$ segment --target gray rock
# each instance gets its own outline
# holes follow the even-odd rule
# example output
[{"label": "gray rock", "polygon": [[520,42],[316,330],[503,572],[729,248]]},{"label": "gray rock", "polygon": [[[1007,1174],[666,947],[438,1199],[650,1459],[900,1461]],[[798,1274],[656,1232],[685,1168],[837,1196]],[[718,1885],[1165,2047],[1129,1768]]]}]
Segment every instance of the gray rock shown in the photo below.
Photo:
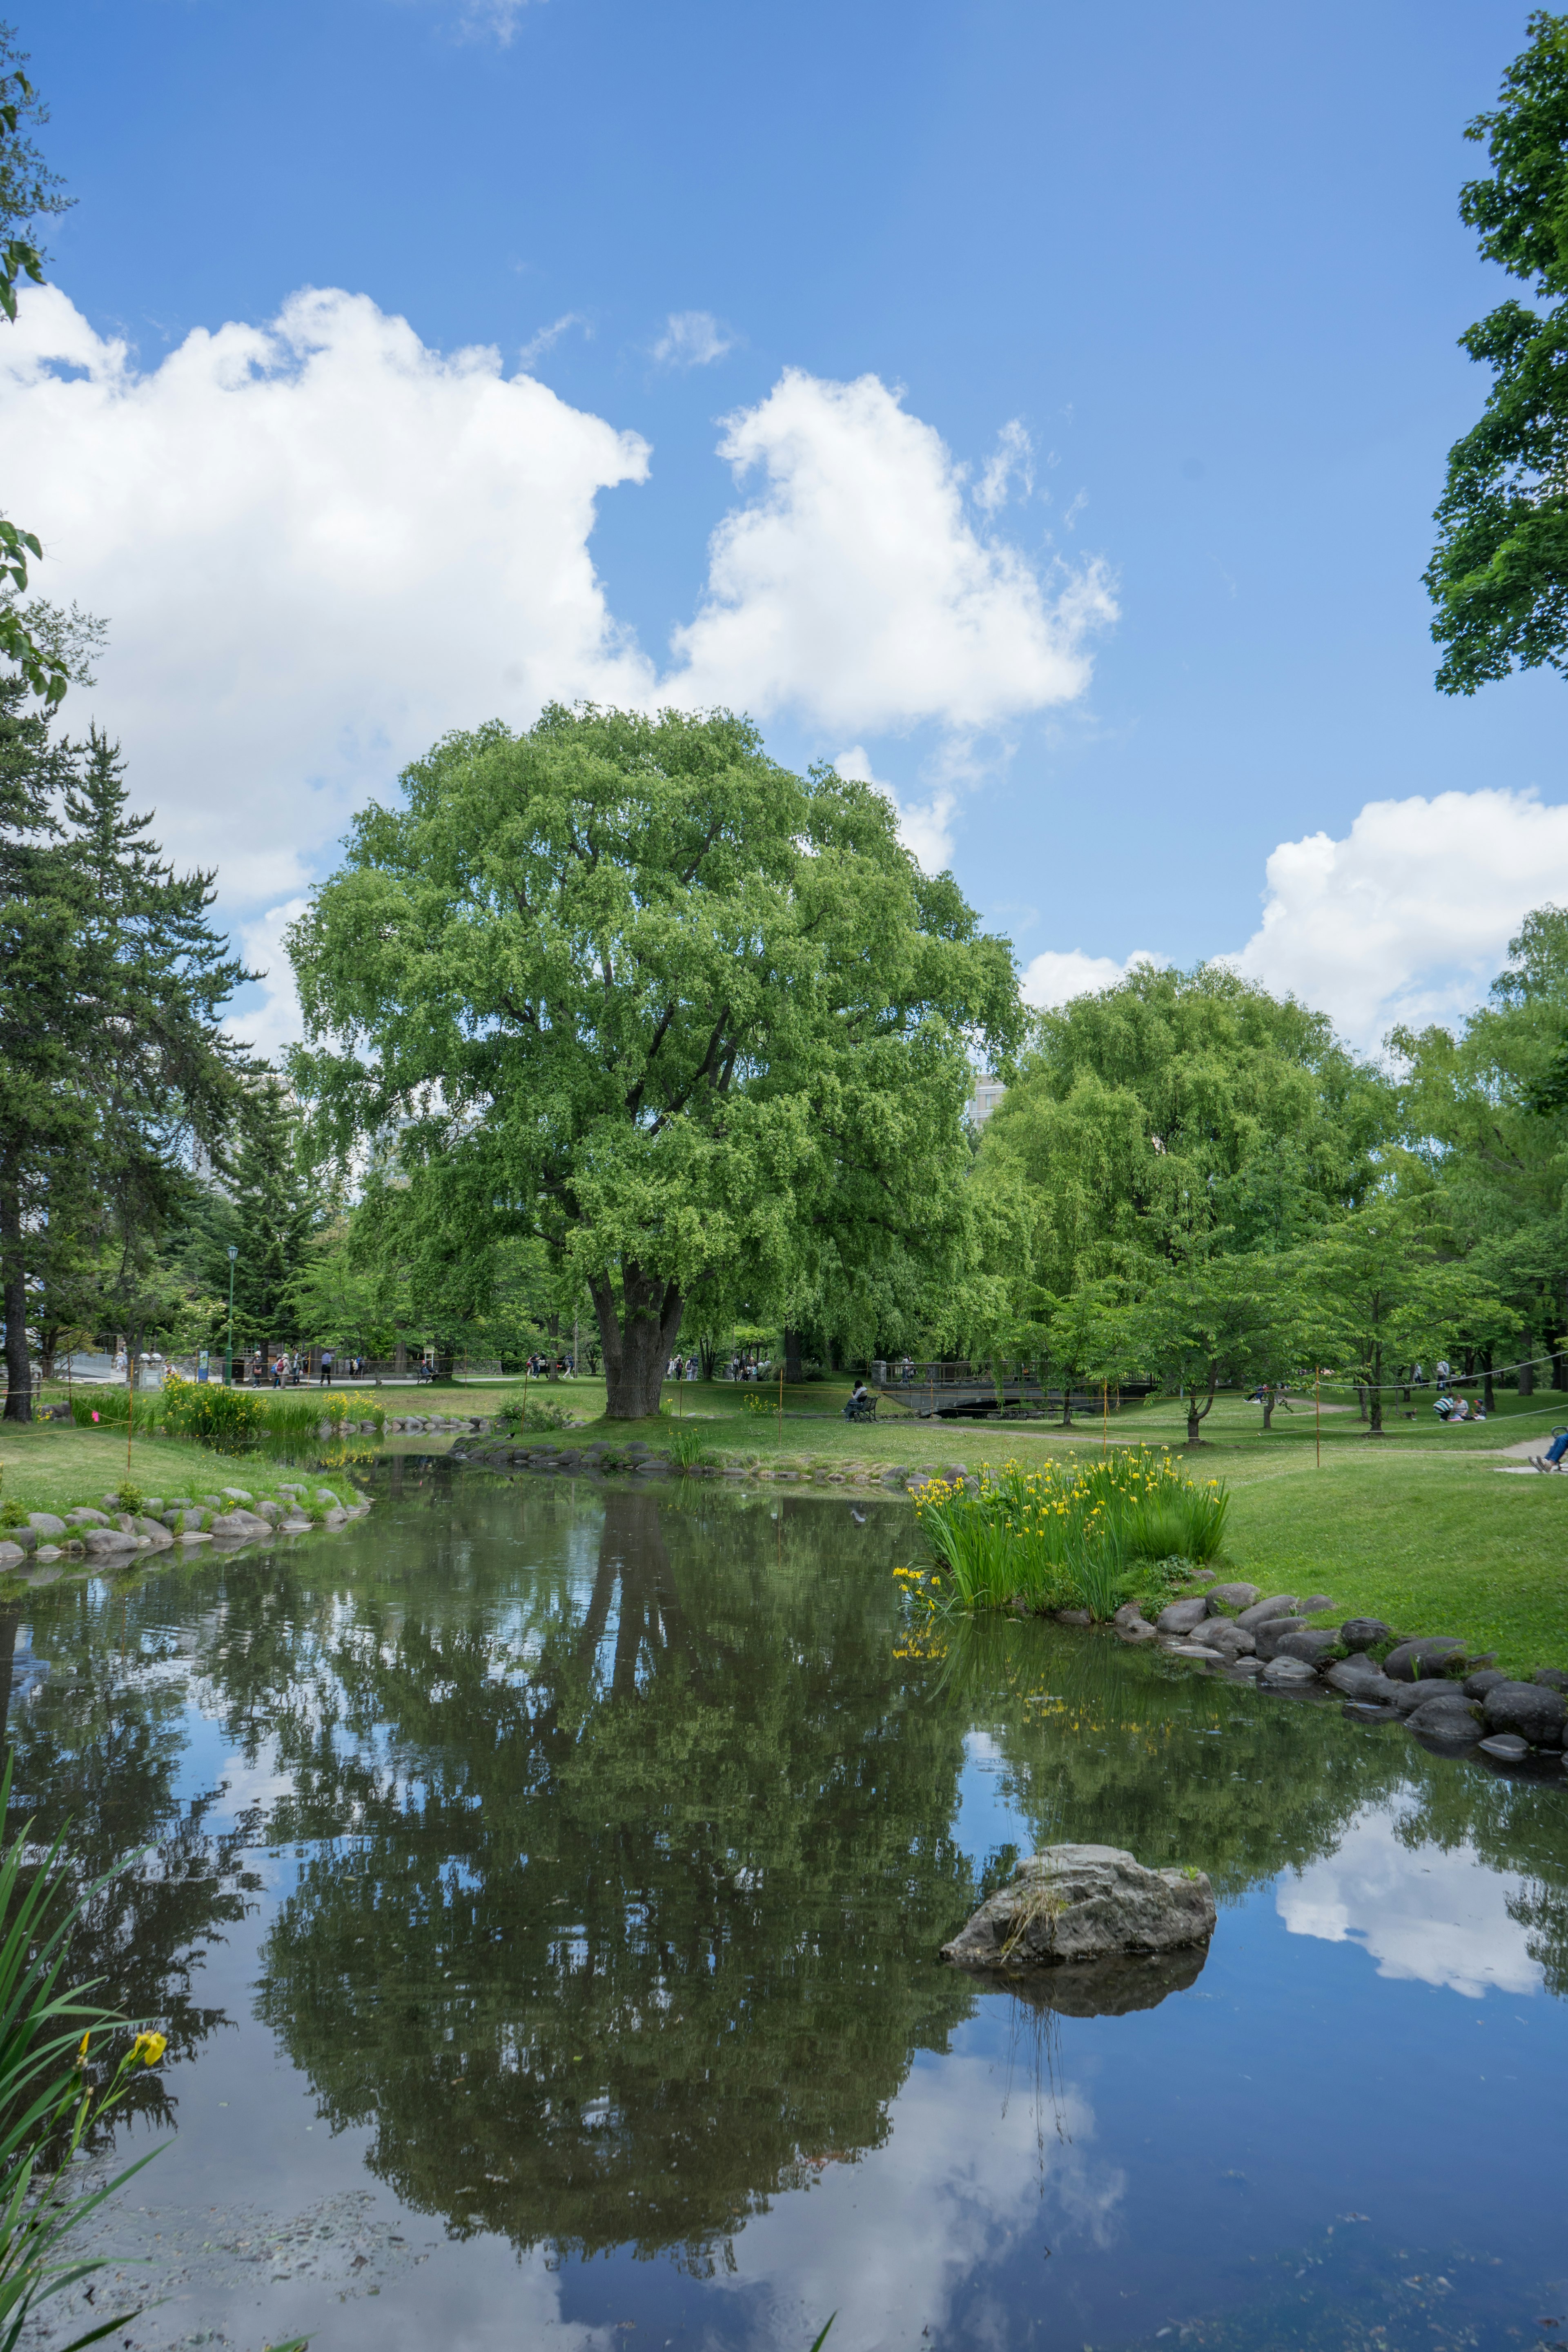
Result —
[{"label": "gray rock", "polygon": [[1289,1595],[1278,1595],[1252,1603],[1241,1612],[1236,1622],[1251,1631],[1272,1619],[1299,1613],[1297,1597]]},{"label": "gray rock", "polygon": [[268,1523],[247,1510],[237,1508],[215,1515],[211,1520],[208,1531],[214,1536],[249,1539],[270,1532]]},{"label": "gray rock", "polygon": [[1393,1638],[1393,1630],[1382,1621],[1369,1618],[1354,1618],[1344,1622],[1340,1629],[1341,1641],[1346,1648],[1353,1652],[1363,1652]]},{"label": "gray rock", "polygon": [[164,1509],[168,1512],[174,1512],[192,1510],[195,1506],[193,1498],[177,1497],[166,1498]]},{"label": "gray rock", "polygon": [[9,1528],[5,1531],[6,1539],[29,1553],[37,1549],[39,1540],[38,1531],[25,1524]]},{"label": "gray rock", "polygon": [[1215,1582],[1209,1590],[1206,1596],[1211,1611],[1217,1612],[1220,1608],[1246,1609],[1259,1599],[1258,1588],[1252,1584],[1241,1581]]},{"label": "gray rock", "polygon": [[1093,1623],[1091,1612],[1079,1609],[1062,1609],[1052,1612],[1055,1622],[1067,1625],[1084,1627]]},{"label": "gray rock", "polygon": [[143,1513],[156,1518],[160,1517],[165,1507],[163,1497],[144,1497],[142,1507]]},{"label": "gray rock", "polygon": [[331,1529],[347,1524],[348,1515],[341,1507],[335,1507],[326,1511],[321,1523],[325,1528]]},{"label": "gray rock", "polygon": [[1184,1634],[1190,1633],[1204,1621],[1207,1613],[1207,1602],[1204,1597],[1174,1601],[1161,1611],[1155,1621],[1156,1630],[1163,1633]]},{"label": "gray rock", "polygon": [[139,1540],[136,1536],[113,1527],[88,1528],[82,1538],[89,1558],[121,1556],[136,1551]]},{"label": "gray rock", "polygon": [[282,1507],[278,1504],[268,1500],[257,1505],[257,1515],[271,1525],[276,1525],[283,1516]]},{"label": "gray rock", "polygon": [[1348,1698],[1381,1706],[1392,1705],[1395,1693],[1404,1686],[1393,1685],[1371,1661],[1357,1654],[1348,1658],[1332,1663],[1326,1669],[1322,1677],[1326,1684]]},{"label": "gray rock", "polygon": [[1504,1733],[1489,1735],[1479,1742],[1479,1752],[1500,1761],[1513,1763],[1525,1761],[1531,1753],[1528,1743],[1516,1734]]},{"label": "gray rock", "polygon": [[1568,1673],[1558,1669],[1537,1667],[1532,1677],[1534,1684],[1554,1689],[1561,1693],[1568,1693]]},{"label": "gray rock", "polygon": [[1483,1737],[1484,1727],[1472,1703],[1465,1700],[1461,1690],[1431,1696],[1423,1705],[1408,1712],[1405,1718],[1407,1727],[1421,1736],[1458,1743],[1474,1744]]},{"label": "gray rock", "polygon": [[1289,1657],[1277,1657],[1264,1664],[1261,1679],[1264,1685],[1270,1688],[1300,1688],[1315,1685],[1318,1679],[1314,1669],[1301,1661]]},{"label": "gray rock", "polygon": [[248,1507],[254,1499],[251,1494],[237,1487],[229,1486],[223,1490],[224,1497],[236,1504]]},{"label": "gray rock", "polygon": [[1429,1678],[1416,1683],[1390,1681],[1387,1686],[1391,1695],[1387,1703],[1394,1706],[1403,1715],[1406,1715],[1426,1705],[1436,1696],[1450,1691],[1462,1693],[1462,1685],[1446,1683],[1438,1679]]},{"label": "gray rock", "polygon": [[1468,1696],[1479,1699],[1489,1690],[1507,1681],[1510,1678],[1495,1668],[1486,1668],[1470,1674],[1465,1679],[1461,1686]]},{"label": "gray rock", "polygon": [[1069,1843],[1050,1847],[1019,1864],[1011,1882],[980,1906],[958,1936],[942,1948],[942,1957],[963,1967],[1017,1969],[1097,1960],[1129,1952],[1163,1952],[1207,1943],[1217,1917],[1209,1879],[1199,1872],[1145,1869],[1126,1851],[1100,1845]]},{"label": "gray rock", "polygon": [[1339,1646],[1336,1631],[1306,1628],[1296,1632],[1288,1632],[1276,1642],[1274,1657],[1294,1657],[1316,1668],[1328,1660],[1329,1654]]},{"label": "gray rock", "polygon": [[1405,1681],[1441,1676],[1447,1662],[1461,1662],[1467,1654],[1467,1644],[1451,1637],[1417,1637],[1400,1643],[1385,1661],[1384,1670],[1391,1679]]},{"label": "gray rock", "polygon": [[182,1532],[176,1540],[183,1546],[193,1546],[211,1542],[212,1538],[209,1534],[196,1529],[188,1529]]},{"label": "gray rock", "polygon": [[35,1560],[39,1563],[52,1562],[59,1559],[63,1555],[61,1547],[55,1545],[40,1545],[34,1556]]},{"label": "gray rock", "polygon": [[[1268,1661],[1277,1654],[1280,1641],[1302,1630],[1300,1620],[1292,1617],[1275,1617],[1247,1627],[1253,1633],[1258,1655]],[[1252,1612],[1245,1612],[1249,1619]]]},{"label": "gray rock", "polygon": [[58,1516],[45,1512],[35,1512],[28,1515],[27,1524],[39,1538],[56,1538],[67,1535],[68,1529],[66,1521]]},{"label": "gray rock", "polygon": [[1197,1568],[1193,1570],[1189,1581],[1205,1586],[1212,1585],[1215,1580],[1215,1571],[1207,1568]]},{"label": "gray rock", "polygon": [[1199,1631],[1199,1637],[1205,1643],[1219,1650],[1230,1660],[1253,1654],[1257,1646],[1254,1635],[1229,1618],[1206,1619]]},{"label": "gray rock", "polygon": [[1146,1622],[1143,1617],[1141,1603],[1134,1600],[1121,1604],[1114,1612],[1110,1622],[1119,1629],[1132,1624],[1142,1624]]},{"label": "gray rock", "polygon": [[1300,1613],[1307,1615],[1318,1614],[1330,1610],[1334,1606],[1331,1598],[1319,1594],[1307,1596],[1300,1602]]},{"label": "gray rock", "polygon": [[105,1514],[87,1507],[81,1507],[65,1514],[67,1525],[71,1527],[103,1526],[110,1523]]},{"label": "gray rock", "polygon": [[0,1539],[0,1571],[8,1572],[13,1570],[27,1559],[28,1555],[21,1547],[6,1539]]},{"label": "gray rock", "polygon": [[1230,1670],[1235,1676],[1249,1678],[1261,1675],[1264,1670],[1263,1662],[1252,1654],[1236,1657]]},{"label": "gray rock", "polygon": [[199,1506],[205,1510],[220,1511],[224,1507],[224,1497],[216,1494],[207,1494],[199,1498]]},{"label": "gray rock", "polygon": [[174,1540],[172,1533],[159,1520],[144,1515],[132,1520],[132,1532],[151,1542],[153,1548],[158,1549],[170,1548]]},{"label": "gray rock", "polygon": [[1489,1732],[1516,1734],[1529,1741],[1531,1746],[1556,1748],[1563,1745],[1563,1727],[1568,1712],[1562,1695],[1546,1685],[1507,1681],[1489,1689],[1481,1701]]},{"label": "gray rock", "polygon": [[1136,1644],[1158,1642],[1161,1638],[1154,1628],[1141,1620],[1117,1628],[1118,1637],[1126,1643]]},{"label": "gray rock", "polygon": [[293,1534],[311,1531],[311,1523],[309,1518],[301,1517],[289,1517],[279,1523],[279,1531]]},{"label": "gray rock", "polygon": [[1179,1640],[1167,1644],[1167,1654],[1173,1656],[1216,1664],[1226,1664],[1225,1654],[1220,1651],[1192,1640]]}]

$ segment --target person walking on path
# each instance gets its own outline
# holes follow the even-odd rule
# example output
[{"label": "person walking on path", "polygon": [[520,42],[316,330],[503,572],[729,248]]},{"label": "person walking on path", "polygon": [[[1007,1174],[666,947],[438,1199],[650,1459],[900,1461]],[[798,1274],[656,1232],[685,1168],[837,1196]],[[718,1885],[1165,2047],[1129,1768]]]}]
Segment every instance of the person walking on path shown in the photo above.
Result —
[{"label": "person walking on path", "polygon": [[321,1352],[320,1362],[320,1385],[330,1386],[334,1359],[333,1350],[330,1348],[324,1348]]}]

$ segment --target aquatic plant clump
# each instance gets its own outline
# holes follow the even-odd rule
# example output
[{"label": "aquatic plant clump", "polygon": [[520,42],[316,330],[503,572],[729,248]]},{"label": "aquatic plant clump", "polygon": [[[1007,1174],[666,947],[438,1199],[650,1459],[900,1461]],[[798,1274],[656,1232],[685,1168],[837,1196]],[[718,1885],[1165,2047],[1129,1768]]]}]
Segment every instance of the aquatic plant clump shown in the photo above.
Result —
[{"label": "aquatic plant clump", "polygon": [[1137,1447],[1091,1464],[984,1466],[978,1482],[931,1480],[915,1496],[921,1533],[945,1576],[936,1589],[945,1607],[1043,1610],[1075,1607],[1106,1619],[1134,1592],[1170,1580],[1168,1563],[1202,1564],[1220,1551],[1229,1497],[1219,1480],[1196,1484],[1185,1476],[1169,1454]]}]

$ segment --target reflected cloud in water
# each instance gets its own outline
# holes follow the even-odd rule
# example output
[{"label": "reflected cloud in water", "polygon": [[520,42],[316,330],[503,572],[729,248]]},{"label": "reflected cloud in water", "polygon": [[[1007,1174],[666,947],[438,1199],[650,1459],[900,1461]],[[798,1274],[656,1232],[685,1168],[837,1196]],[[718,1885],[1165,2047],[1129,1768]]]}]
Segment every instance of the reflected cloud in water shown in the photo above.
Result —
[{"label": "reflected cloud in water", "polygon": [[1376,1960],[1380,1976],[1419,1981],[1479,1999],[1488,1989],[1517,1994],[1532,1993],[1542,1987],[1544,1971],[1529,1951],[1525,1928],[1509,1908],[1527,1892],[1523,1879],[1491,1869],[1468,1845],[1447,1851],[1431,1843],[1410,1846],[1401,1841],[1394,1818],[1382,1812],[1363,1814],[1352,1822],[1335,1853],[1282,1879],[1277,1896],[1279,1915],[1290,1933],[1334,1942],[1356,1941]]}]

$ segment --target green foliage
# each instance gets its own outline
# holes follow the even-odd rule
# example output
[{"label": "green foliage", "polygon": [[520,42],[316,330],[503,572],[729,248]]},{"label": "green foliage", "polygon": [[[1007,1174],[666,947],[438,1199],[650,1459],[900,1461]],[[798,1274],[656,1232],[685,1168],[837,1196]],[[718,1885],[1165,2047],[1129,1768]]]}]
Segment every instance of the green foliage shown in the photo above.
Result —
[{"label": "green foliage", "polygon": [[520,1392],[508,1397],[498,1409],[498,1414],[507,1419],[518,1429],[540,1432],[563,1430],[575,1425],[577,1417],[563,1406],[556,1404],[531,1391],[525,1395]]},{"label": "green foliage", "polygon": [[1020,1605],[1038,1612],[1073,1604],[1099,1618],[1109,1617],[1155,1562],[1178,1554],[1183,1561],[1205,1562],[1222,1549],[1229,1501],[1218,1481],[1196,1485],[1180,1473],[1169,1455],[1136,1447],[1092,1462],[1005,1465],[998,1474],[987,1468],[973,1488],[962,1482],[931,1481],[915,1496],[921,1532],[942,1572],[942,1604],[967,1609]]},{"label": "green foliage", "polygon": [[117,1482],[116,1496],[119,1508],[123,1512],[134,1516],[140,1516],[144,1510],[145,1499],[141,1486],[123,1477]]},{"label": "green foliage", "polygon": [[1504,73],[1499,107],[1468,123],[1465,136],[1487,146],[1493,171],[1464,185],[1460,216],[1479,233],[1479,252],[1533,289],[1542,309],[1510,297],[1464,333],[1459,345],[1494,376],[1481,419],[1450,450],[1445,492],[1436,512],[1438,542],[1424,580],[1437,609],[1431,634],[1445,651],[1436,678],[1441,691],[1468,694],[1518,667],[1568,666],[1568,17],[1539,10],[1528,19],[1529,45]]},{"label": "green foliage", "polygon": [[[58,1836],[37,1866],[31,1859],[31,1822],[10,1841],[0,1856],[0,2352],[14,2352],[33,2315],[70,2284],[108,2266],[112,2258],[73,2255],[70,2237],[160,2151],[151,2150],[100,2188],[79,2196],[71,2188],[71,2166],[89,2137],[126,2097],[132,2070],[156,2063],[167,2044],[163,2034],[139,2033],[100,2089],[92,2078],[91,2036],[111,2036],[124,2022],[85,1997],[94,1987],[71,1988],[63,1981],[70,1938],[86,1903],[70,1901],[71,1874]],[[61,2348],[75,2352],[138,2316],[133,2309],[102,2321]],[[9,1806],[12,1772],[9,1754],[0,1780],[0,1818]]]},{"label": "green foliage", "polygon": [[500,726],[447,739],[403,776],[404,808],[372,808],[356,820],[346,862],[289,937],[312,1048],[294,1065],[326,1140],[345,1158],[365,1139],[397,1138],[384,1199],[411,1257],[483,1270],[492,1242],[536,1239],[574,1292],[587,1283],[605,1352],[611,1418],[650,1414],[688,1306],[749,1297],[834,1296],[865,1318],[879,1286],[918,1263],[932,1280],[962,1260],[967,1219],[963,1127],[971,1036],[1005,1062],[1018,1020],[1013,961],[1005,942],[984,937],[949,877],[927,878],[900,845],[886,799],[825,769],[800,779],[768,760],[754,729],[729,715],[550,709],[526,736]]},{"label": "green foliage", "polygon": [[[169,1433],[198,1439],[219,1454],[238,1454],[252,1450],[269,1416],[262,1394],[221,1383],[188,1381],[170,1373],[164,1385],[163,1425]],[[312,1415],[312,1434],[319,1416]]]},{"label": "green foliage", "polygon": [[668,1430],[668,1449],[670,1461],[683,1471],[710,1464],[714,1457],[708,1433],[698,1423],[679,1421]]},{"label": "green foliage", "polygon": [[[18,279],[43,285],[45,257],[31,233],[35,220],[62,214],[69,206],[58,176],[47,167],[26,126],[47,121],[47,112],[23,68],[27,59],[16,48],[10,26],[0,24],[0,311],[13,324],[16,320]],[[15,600],[28,587],[28,559],[41,560],[43,550],[36,534],[0,516],[0,656],[13,662],[26,686],[51,709],[63,698],[71,671],[68,660]]]}]

